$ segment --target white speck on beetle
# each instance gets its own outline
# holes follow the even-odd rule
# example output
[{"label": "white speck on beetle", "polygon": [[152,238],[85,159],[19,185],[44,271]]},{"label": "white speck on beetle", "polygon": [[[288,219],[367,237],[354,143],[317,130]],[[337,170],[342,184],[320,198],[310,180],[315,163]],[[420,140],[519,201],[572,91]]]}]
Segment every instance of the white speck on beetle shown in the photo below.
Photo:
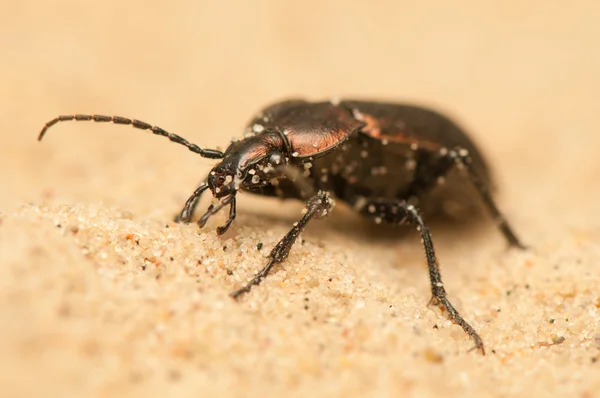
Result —
[{"label": "white speck on beetle", "polygon": [[231,183],[233,180],[233,176],[229,175],[227,175],[225,179],[226,184],[227,183]]},{"label": "white speck on beetle", "polygon": [[416,151],[418,148],[418,144],[416,143],[411,143],[410,148],[412,149],[410,150]]},{"label": "white speck on beetle", "polygon": [[382,145],[383,145],[385,146],[389,144],[389,141],[386,139],[382,139],[381,141]]},{"label": "white speck on beetle", "polygon": [[252,180],[251,178],[252,183],[256,184],[260,182],[260,177],[257,175],[253,175]]},{"label": "white speck on beetle", "polygon": [[292,157],[298,157],[299,153],[297,151],[292,153]]},{"label": "white speck on beetle", "polygon": [[359,121],[364,122],[365,120],[364,116],[359,110],[355,109],[352,110],[352,111],[354,118],[358,120]]},{"label": "white speck on beetle", "polygon": [[312,144],[313,147],[316,148],[318,147],[318,142],[316,141],[315,140]]},{"label": "white speck on beetle", "polygon": [[264,131],[264,126],[259,124],[254,124],[252,128],[252,130],[256,133],[262,133],[260,132]]},{"label": "white speck on beetle", "polygon": [[376,207],[372,204],[371,203],[368,207],[368,212],[371,213],[375,213],[376,209]]},{"label": "white speck on beetle", "polygon": [[459,151],[460,156],[465,157],[469,155],[469,151],[467,149],[461,148]]},{"label": "white speck on beetle", "polygon": [[251,175],[255,175],[256,174],[256,170],[255,169],[251,169],[247,172]]},{"label": "white speck on beetle", "polygon": [[358,211],[359,210],[360,210],[365,206],[366,202],[366,198],[362,196],[359,196],[356,200],[353,206],[354,209]]},{"label": "white speck on beetle", "polygon": [[444,147],[442,147],[439,151],[440,155],[445,156],[448,154],[448,149]]}]

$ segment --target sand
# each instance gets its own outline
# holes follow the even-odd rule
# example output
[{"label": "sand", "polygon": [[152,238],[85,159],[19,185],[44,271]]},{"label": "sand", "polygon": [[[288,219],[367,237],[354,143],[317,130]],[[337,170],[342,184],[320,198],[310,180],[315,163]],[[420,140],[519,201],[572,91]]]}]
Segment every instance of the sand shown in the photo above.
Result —
[{"label": "sand", "polygon": [[[599,7],[593,2],[574,2],[567,8],[540,1],[508,1],[494,7],[467,0],[446,5],[439,2],[288,2],[268,1],[178,2],[176,7],[139,1],[90,3],[71,1],[5,3],[0,21],[2,43],[0,169],[0,397],[49,396],[281,396],[412,397],[597,396],[600,385],[600,255],[598,102],[600,58],[597,48]],[[529,250],[510,250],[487,216],[468,222],[430,221],[447,291],[465,318],[477,329],[486,344],[487,356],[471,351],[472,342],[436,309],[427,307],[429,288],[422,247],[414,230],[378,229],[339,205],[330,218],[312,223],[288,259],[262,285],[238,303],[227,297],[264,265],[268,252],[300,216],[303,204],[240,194],[238,217],[230,232],[219,239],[214,232],[227,215],[216,215],[203,229],[170,221],[213,163],[157,137],[125,127],[73,123],[56,126],[41,145],[35,138],[42,125],[57,114],[93,112],[138,118],[182,135],[201,146],[224,148],[259,108],[278,99],[300,96],[315,99],[343,96],[409,101],[433,105],[459,119],[488,155],[499,189],[498,202]]]}]

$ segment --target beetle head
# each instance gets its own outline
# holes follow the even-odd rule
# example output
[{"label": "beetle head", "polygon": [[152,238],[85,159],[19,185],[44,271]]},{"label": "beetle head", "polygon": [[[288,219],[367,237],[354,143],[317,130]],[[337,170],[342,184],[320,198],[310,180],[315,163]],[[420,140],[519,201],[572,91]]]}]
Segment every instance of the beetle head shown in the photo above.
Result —
[{"label": "beetle head", "polygon": [[283,137],[278,132],[265,132],[265,133],[252,136],[232,143],[225,152],[223,160],[212,169],[208,177],[207,183],[214,197],[219,199],[234,195],[241,189],[255,189],[268,184],[271,179],[277,175],[277,168],[287,164],[286,147]]},{"label": "beetle head", "polygon": [[232,143],[225,152],[222,161],[213,168],[210,173],[204,189],[210,189],[214,198],[220,201],[210,205],[206,212],[199,220],[199,225],[203,226],[210,217],[227,205],[231,205],[230,217],[225,225],[218,228],[217,233],[221,234],[225,232],[235,217],[236,195],[240,189],[255,189],[267,185],[277,174],[277,167],[285,165],[288,160],[285,154],[287,147],[283,136],[277,132],[265,132]]}]

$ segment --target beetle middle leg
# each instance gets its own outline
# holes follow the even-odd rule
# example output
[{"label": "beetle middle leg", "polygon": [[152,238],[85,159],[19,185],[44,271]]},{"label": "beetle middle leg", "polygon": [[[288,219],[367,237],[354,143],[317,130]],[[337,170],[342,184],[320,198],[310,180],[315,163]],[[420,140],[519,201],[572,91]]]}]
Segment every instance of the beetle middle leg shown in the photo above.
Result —
[{"label": "beetle middle leg", "polygon": [[304,230],[309,221],[314,218],[321,218],[326,216],[330,211],[335,203],[330,197],[328,192],[320,191],[317,194],[307,201],[306,212],[302,218],[294,224],[293,228],[282,238],[272,250],[268,256],[269,260],[266,266],[257,273],[254,278],[243,287],[231,293],[231,297],[237,299],[250,291],[252,287],[261,283],[275,265],[282,262],[287,258],[290,251],[297,238]]},{"label": "beetle middle leg", "polygon": [[455,323],[462,327],[466,334],[470,336],[475,342],[475,349],[479,349],[485,355],[483,340],[472,326],[468,323],[463,318],[450,302],[447,296],[441,277],[440,269],[430,232],[422,217],[420,212],[415,206],[399,200],[376,199],[368,201],[361,210],[361,214],[373,218],[379,223],[384,222],[398,225],[406,223],[416,225],[422,239],[428,268],[432,294],[430,304],[436,305],[446,312],[448,317]]},{"label": "beetle middle leg", "polygon": [[449,150],[444,148],[436,152],[423,150],[419,150],[419,159],[413,182],[408,191],[410,195],[418,195],[431,188],[439,179],[444,177],[453,167],[457,167],[466,171],[470,180],[476,189],[482,200],[486,208],[510,245],[523,249],[525,247],[518,238],[509,224],[506,218],[500,211],[496,205],[488,186],[478,174],[471,165],[472,161],[468,151],[463,148],[458,147]]}]

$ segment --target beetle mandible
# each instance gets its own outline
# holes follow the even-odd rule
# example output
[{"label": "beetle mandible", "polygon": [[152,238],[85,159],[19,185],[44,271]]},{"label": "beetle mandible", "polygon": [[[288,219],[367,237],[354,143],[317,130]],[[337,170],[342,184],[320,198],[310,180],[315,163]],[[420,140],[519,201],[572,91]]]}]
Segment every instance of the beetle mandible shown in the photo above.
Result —
[{"label": "beetle mandible", "polygon": [[[444,180],[454,168],[463,169],[466,179],[471,181],[486,208],[511,246],[524,247],[496,206],[490,190],[491,179],[483,157],[467,134],[451,120],[434,110],[414,105],[352,100],[313,102],[302,100],[287,100],[267,106],[248,124],[244,138],[232,142],[226,150],[203,149],[181,137],[139,120],[113,116],[91,115],[74,115],[60,116],[46,123],[39,135],[39,141],[51,126],[62,121],[96,121],[128,125],[166,137],[205,158],[220,160],[186,202],[176,220],[189,223],[202,192],[209,190],[218,201],[210,205],[198,222],[201,228],[210,217],[225,207],[229,206],[229,216],[225,224],[216,229],[219,236],[227,230],[236,217],[236,193],[241,190],[258,194],[306,201],[306,208],[302,217],[271,251],[266,265],[243,287],[230,294],[237,299],[263,280],[275,265],[286,259],[294,243],[311,219],[325,217],[334,206],[334,198],[346,203],[359,213],[379,223],[402,224],[407,223],[415,225],[422,238],[429,274],[432,296],[430,303],[438,306],[474,340],[476,348],[485,354],[483,341],[473,327],[465,321],[447,298],[429,229],[418,207],[420,202],[432,195],[432,189]],[[441,207],[447,193],[433,199],[434,207]],[[460,192],[460,181],[446,182]]]}]

